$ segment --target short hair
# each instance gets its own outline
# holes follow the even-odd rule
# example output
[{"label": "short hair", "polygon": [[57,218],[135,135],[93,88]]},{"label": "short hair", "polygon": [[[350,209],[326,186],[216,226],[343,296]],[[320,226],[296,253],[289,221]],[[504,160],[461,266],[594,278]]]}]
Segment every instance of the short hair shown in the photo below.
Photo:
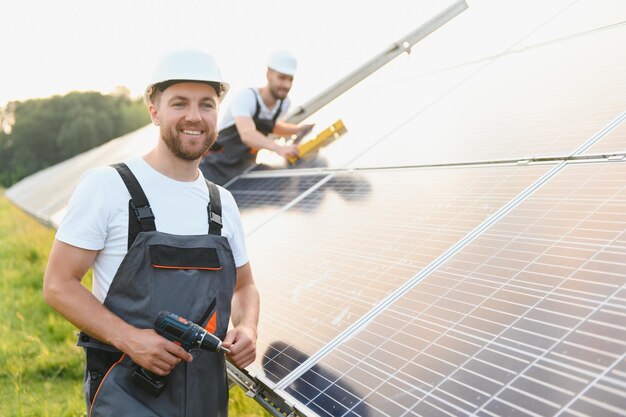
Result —
[{"label": "short hair", "polygon": [[150,103],[154,105],[156,107],[158,107],[162,94],[162,90],[158,88],[153,88],[153,89],[149,97],[149,99]]}]

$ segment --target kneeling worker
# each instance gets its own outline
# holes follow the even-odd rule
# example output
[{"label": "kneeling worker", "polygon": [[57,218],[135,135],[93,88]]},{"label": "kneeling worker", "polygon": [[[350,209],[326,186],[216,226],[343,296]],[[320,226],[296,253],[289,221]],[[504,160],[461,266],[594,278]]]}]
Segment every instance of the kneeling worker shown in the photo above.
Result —
[{"label": "kneeling worker", "polygon": [[[195,349],[188,352],[180,345],[156,333],[152,326],[162,309],[195,322],[223,341],[222,346],[229,349],[228,357],[236,366],[245,367],[255,360],[259,297],[249,265],[239,213],[232,195],[226,190],[206,181],[197,167],[215,139],[219,105],[228,89],[213,57],[200,51],[184,51],[167,56],[157,68],[144,96],[153,123],[159,127],[159,137],[154,148],[147,154],[110,167],[92,169],[85,174],[73,195],[52,247],[44,280],[44,297],[50,305],[81,330],[78,344],[86,350],[85,396],[90,417],[119,416],[226,417],[228,413],[228,388],[224,353]],[[93,294],[81,284],[82,277],[93,267]]]},{"label": "kneeling worker", "polygon": [[276,153],[285,158],[297,156],[298,150],[296,145],[281,145],[267,137],[270,133],[280,136],[289,136],[307,132],[313,125],[296,125],[288,123],[283,120],[290,105],[289,93],[297,67],[296,59],[290,52],[280,50],[273,53],[269,56],[267,64],[267,84],[260,88],[251,88],[241,91],[234,97],[230,107],[226,109],[220,125],[220,132],[216,143],[201,163],[200,168],[206,178],[215,183],[222,185],[254,164],[258,150],[267,149]]}]

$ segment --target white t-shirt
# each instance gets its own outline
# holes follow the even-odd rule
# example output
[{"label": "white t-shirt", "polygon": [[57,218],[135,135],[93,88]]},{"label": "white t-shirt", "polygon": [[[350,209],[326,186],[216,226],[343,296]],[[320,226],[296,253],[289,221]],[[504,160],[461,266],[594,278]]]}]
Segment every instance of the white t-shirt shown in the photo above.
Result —
[{"label": "white t-shirt", "polygon": [[[122,179],[113,167],[103,167],[90,170],[85,173],[71,199],[66,213],[55,236],[60,241],[80,248],[99,251],[93,265],[93,295],[103,303],[114,276],[127,252],[128,240],[128,223],[130,195]],[[198,235],[208,233],[208,218],[207,207],[209,200],[208,189],[203,176],[199,173],[198,179],[192,182],[182,182],[174,180],[156,171],[142,158],[137,157],[125,162],[137,178],[149,201],[153,212],[157,231],[180,235]],[[243,230],[238,208],[231,193],[219,186],[223,223],[222,236],[226,236],[232,249],[235,263],[238,268],[248,262]]]},{"label": "white t-shirt", "polygon": [[[271,109],[268,109],[263,101],[258,95],[258,89],[253,90],[249,88],[239,92],[234,96],[230,106],[224,112],[221,120],[219,124],[219,130],[224,129],[235,124],[235,118],[241,116],[246,116],[253,117],[256,111],[257,98],[260,105],[260,110],[259,117],[263,119],[273,119],[275,113],[280,102],[279,100]],[[283,100],[282,110],[277,120],[283,120],[291,104],[291,99],[288,97]]]}]

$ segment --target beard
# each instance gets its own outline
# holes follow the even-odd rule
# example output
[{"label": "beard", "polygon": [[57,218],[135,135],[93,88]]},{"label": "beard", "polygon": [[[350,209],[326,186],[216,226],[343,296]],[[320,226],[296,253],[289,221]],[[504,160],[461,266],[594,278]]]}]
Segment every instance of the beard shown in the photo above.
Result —
[{"label": "beard", "polygon": [[279,89],[275,87],[270,85],[269,87],[269,91],[275,100],[284,100],[287,96],[289,92],[289,89]]},{"label": "beard", "polygon": [[[160,128],[160,135],[170,151],[176,156],[184,160],[191,161],[197,160],[205,155],[216,140],[218,133],[216,130],[209,132],[206,125],[202,124],[203,125],[188,126],[177,126],[175,130],[162,125]],[[205,140],[201,147],[196,149],[186,149],[183,141],[182,141],[178,132],[182,131],[183,129],[200,130],[206,133],[207,131]]]}]

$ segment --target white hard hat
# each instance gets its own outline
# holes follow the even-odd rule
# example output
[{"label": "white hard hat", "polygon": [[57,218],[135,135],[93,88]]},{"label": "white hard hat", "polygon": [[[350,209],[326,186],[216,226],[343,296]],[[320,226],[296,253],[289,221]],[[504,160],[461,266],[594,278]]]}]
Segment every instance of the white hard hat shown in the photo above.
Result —
[{"label": "white hard hat", "polygon": [[221,102],[231,86],[224,81],[221,72],[215,59],[207,53],[195,50],[186,50],[172,53],[163,57],[157,65],[154,71],[144,94],[144,102],[150,105],[150,99],[155,87],[161,84],[161,92],[174,82],[187,81],[197,81],[211,84],[216,90]]},{"label": "white hard hat", "polygon": [[269,55],[267,63],[267,67],[271,69],[284,74],[293,76],[296,72],[297,68],[297,62],[295,57],[289,52],[285,50],[279,50],[275,51]]}]

